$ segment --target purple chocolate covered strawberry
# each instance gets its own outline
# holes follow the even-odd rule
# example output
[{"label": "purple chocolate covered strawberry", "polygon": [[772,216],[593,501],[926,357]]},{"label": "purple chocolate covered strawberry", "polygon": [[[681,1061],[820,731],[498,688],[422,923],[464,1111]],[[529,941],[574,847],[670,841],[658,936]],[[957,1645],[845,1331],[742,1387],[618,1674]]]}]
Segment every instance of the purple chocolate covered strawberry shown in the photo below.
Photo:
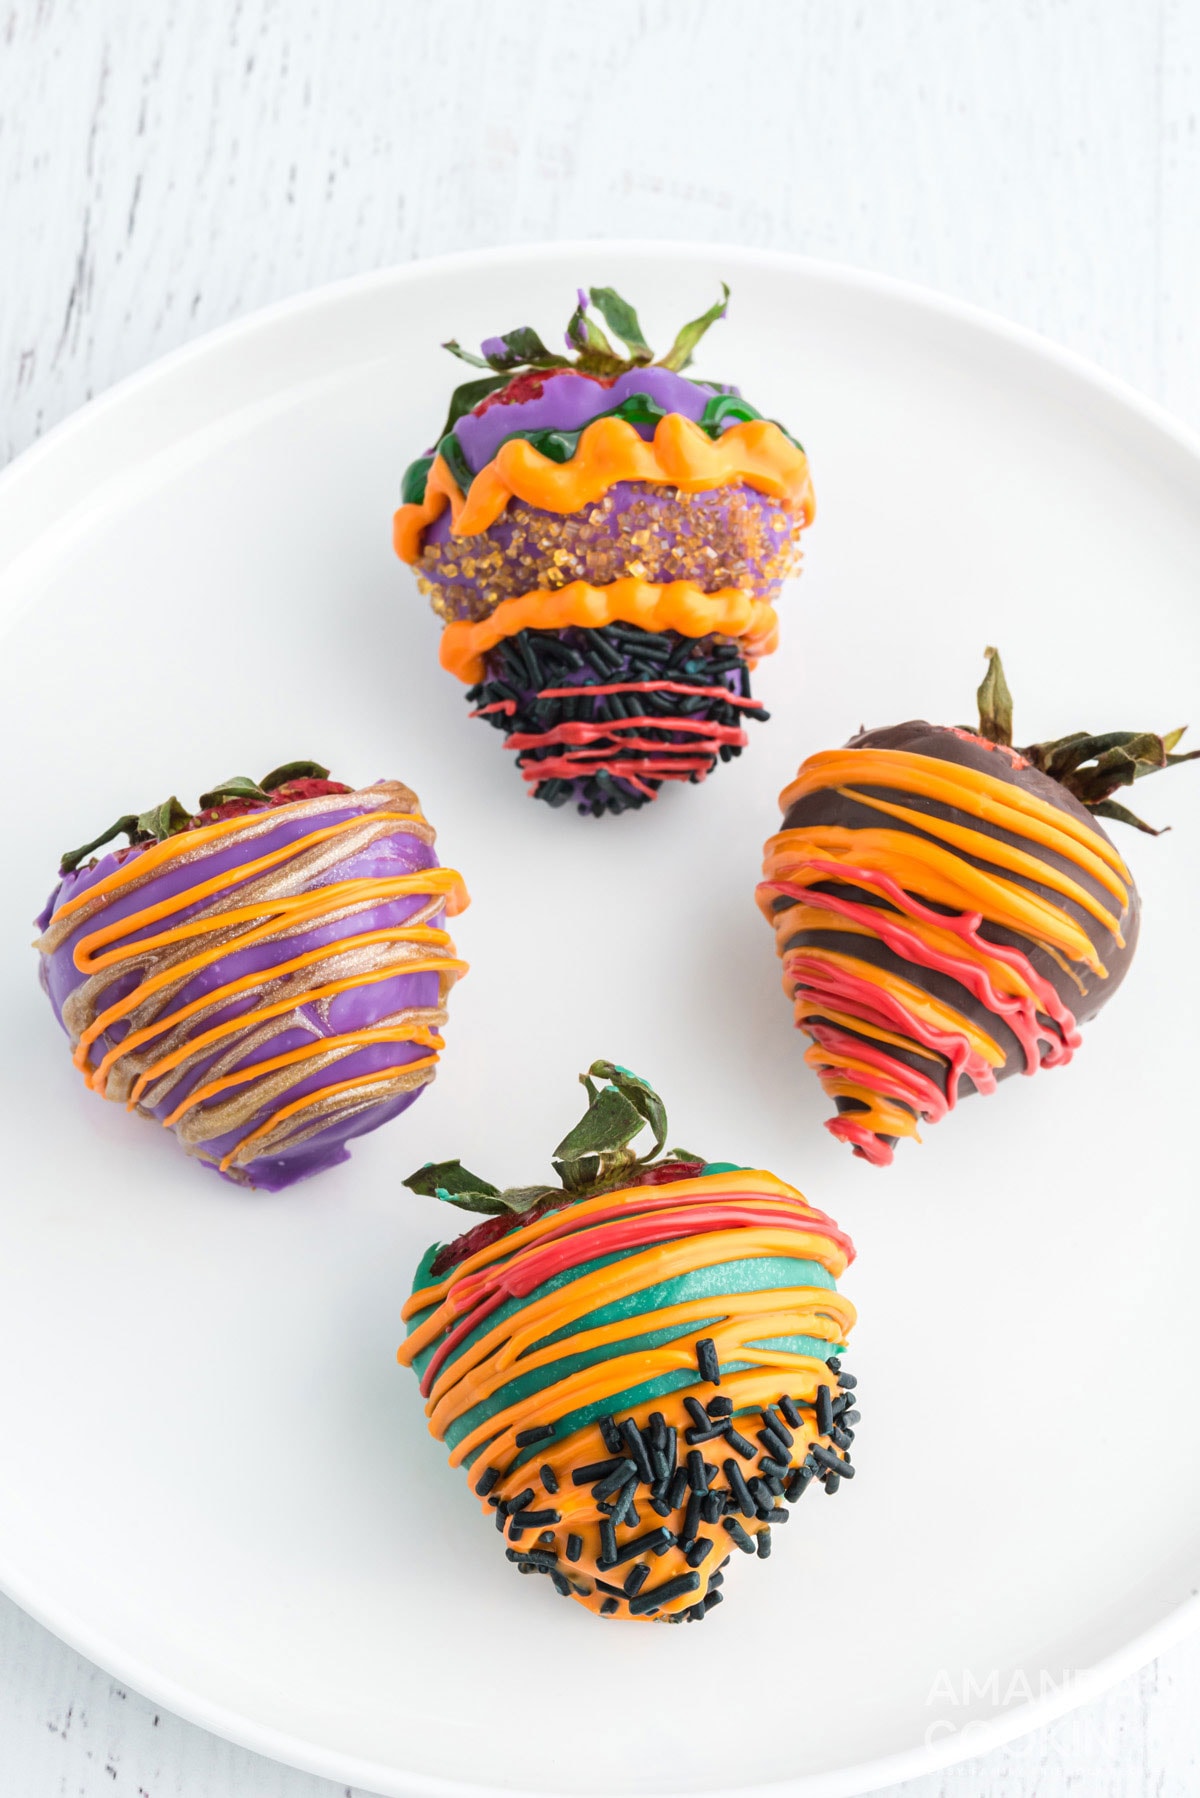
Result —
[{"label": "purple chocolate covered strawberry", "polygon": [[[468,902],[460,875],[438,865],[433,832],[410,789],[390,780],[359,790],[328,779],[328,769],[306,762],[285,765],[256,783],[239,776],[205,793],[194,816],[174,797],[144,813],[125,815],[98,838],[62,859],[59,882],[39,920],[42,980],[89,1088],[171,1128],[189,1153],[238,1184],[274,1191],[347,1158],[346,1142],[400,1114],[434,1076],[449,986],[465,970],[443,925]],[[129,843],[95,856],[122,833]]]},{"label": "purple chocolate covered strawberry", "polygon": [[[773,600],[799,562],[799,536],[814,514],[807,459],[796,441],[727,386],[697,381],[684,373],[703,334],[724,312],[728,296],[680,332],[669,353],[655,362],[633,308],[609,288],[594,288],[580,299],[565,336],[571,358],[551,352],[528,327],[485,341],[477,358],[452,341],[444,347],[490,372],[456,390],[438,446],[409,466],[395,523],[395,545],[444,623],[440,660],[466,684],[474,711],[502,731],[532,794],[556,806],[572,801],[585,813],[620,812],[655,798],[665,780],[698,781],[745,746],[745,720],[766,718],[750,694],[750,669],[778,640]],[[620,354],[589,312],[592,305],[626,347]]]}]

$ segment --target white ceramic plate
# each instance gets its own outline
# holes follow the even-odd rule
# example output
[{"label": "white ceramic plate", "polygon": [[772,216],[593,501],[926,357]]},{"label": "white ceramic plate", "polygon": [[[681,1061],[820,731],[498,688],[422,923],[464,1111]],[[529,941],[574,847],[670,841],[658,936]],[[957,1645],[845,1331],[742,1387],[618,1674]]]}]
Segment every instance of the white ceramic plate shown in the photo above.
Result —
[{"label": "white ceramic plate", "polygon": [[[828,1103],[805,1067],[753,890],[778,791],[802,757],[868,722],[969,719],[985,643],[1003,644],[1023,734],[1181,723],[1200,692],[1200,461],[1196,445],[1156,411],[1060,352],[963,308],[863,275],[741,250],[587,244],[491,253],[406,268],[313,295],[221,332],[92,405],[9,470],[0,489],[5,841],[0,1077],[8,1113],[0,1239],[0,1583],[87,1655],[174,1710],[277,1757],[381,1793],[857,1793],[990,1745],[1052,1714],[1162,1646],[1191,1619],[1200,1561],[1200,1322],[1193,1096],[1200,840],[1195,769],[1150,782],[1138,799],[1173,835],[1123,842],[1146,901],[1139,966],[1072,1066],[967,1104],[882,1173],[855,1161],[820,1128]],[[453,1153],[515,1182],[535,1178],[578,1106],[575,1072],[602,1054],[650,1075],[669,1101],[673,1135],[714,1157],[775,1167],[854,1231],[861,1254],[844,1285],[861,1310],[851,1358],[865,1396],[854,1486],[801,1506],[769,1567],[732,1567],[725,1606],[701,1631],[610,1627],[518,1580],[425,1426],[414,1380],[394,1365],[400,1306],[420,1250],[455,1220],[399,1186],[413,1165]],[[739,762],[635,815],[597,823],[529,803],[504,753],[436,665],[437,625],[388,545],[400,470],[436,430],[456,368],[435,346],[531,322],[552,333],[581,282],[612,282],[638,302],[653,341],[708,304],[724,275],[735,300],[698,364],[792,424],[810,449],[820,506],[803,579],[785,598],[783,650],[758,675],[774,717]],[[35,978],[30,923],[52,881],[58,851],[127,809],[305,755],[355,781],[396,774],[415,786],[475,897],[455,934],[474,968],[455,994],[440,1080],[403,1120],[356,1145],[350,1164],[280,1197],[244,1197],[180,1155],[173,1141],[83,1091]]]}]

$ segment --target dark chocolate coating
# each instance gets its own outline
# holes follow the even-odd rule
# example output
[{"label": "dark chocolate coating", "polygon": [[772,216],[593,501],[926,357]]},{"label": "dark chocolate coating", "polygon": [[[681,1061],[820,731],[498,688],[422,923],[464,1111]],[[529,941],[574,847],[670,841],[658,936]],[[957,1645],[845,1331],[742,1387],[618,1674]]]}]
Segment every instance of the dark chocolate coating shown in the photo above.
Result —
[{"label": "dark chocolate coating", "polygon": [[[1102,980],[1078,965],[1072,969],[1085,988],[1085,993],[1060,962],[1026,937],[985,921],[979,932],[986,940],[1020,949],[1081,1023],[1094,1016],[1121,984],[1132,959],[1138,938],[1140,907],[1136,889],[1128,883],[1128,902],[1120,918],[1123,946],[1083,906],[1034,879],[997,864],[993,870],[1006,880],[1050,900],[1082,926],[1107,972]],[[866,731],[850,739],[847,747],[904,751],[974,769],[1029,792],[1077,820],[1106,844],[1110,839],[1089,811],[1062,785],[1028,763],[1015,765],[1014,752],[921,720],[913,720],[896,726]],[[881,940],[839,933],[837,919],[831,915],[829,928],[799,930],[784,944],[787,949],[809,945],[843,949],[872,964],[890,969],[936,998],[944,1000],[992,1037],[1007,1055],[997,1079],[1025,1070],[1025,1059],[1004,1023],[950,976],[914,965],[891,951]],[[1114,897],[1073,863],[992,823],[916,794],[862,783],[860,790],[940,820],[953,820],[982,835],[1037,855],[1047,865],[1070,877],[1112,912]],[[830,788],[797,799],[783,818],[783,830],[819,825],[849,828],[881,828],[923,836],[918,825],[880,814]],[[933,1063],[891,1048],[896,1058],[934,1077]],[[835,889],[863,904],[881,903],[869,894],[839,882]],[[954,851],[971,866],[993,868],[987,859]],[[854,1109],[854,1102],[838,1100],[839,1109]]]}]

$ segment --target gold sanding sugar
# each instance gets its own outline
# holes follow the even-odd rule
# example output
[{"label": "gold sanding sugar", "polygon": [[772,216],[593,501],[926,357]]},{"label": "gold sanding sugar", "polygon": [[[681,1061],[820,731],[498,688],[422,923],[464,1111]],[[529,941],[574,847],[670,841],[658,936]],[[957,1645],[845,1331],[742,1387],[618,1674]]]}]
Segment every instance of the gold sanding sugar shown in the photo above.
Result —
[{"label": "gold sanding sugar", "polygon": [[[581,579],[599,587],[629,575],[656,583],[690,578],[708,592],[735,585],[760,598],[799,568],[802,519],[741,485],[687,495],[670,486],[649,484],[619,513],[611,494],[586,510],[564,515],[544,512],[514,498],[496,525],[483,534],[427,545],[416,567],[418,583],[443,621],[479,621],[504,600],[538,588],[555,589]],[[510,537],[504,548],[491,536],[501,523]]]}]

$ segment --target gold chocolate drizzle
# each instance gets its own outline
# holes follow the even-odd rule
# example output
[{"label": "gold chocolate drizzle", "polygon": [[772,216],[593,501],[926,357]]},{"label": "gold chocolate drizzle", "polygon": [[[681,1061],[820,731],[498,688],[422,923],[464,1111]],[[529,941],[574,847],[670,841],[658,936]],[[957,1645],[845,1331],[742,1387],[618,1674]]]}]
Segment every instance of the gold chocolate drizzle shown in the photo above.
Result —
[{"label": "gold chocolate drizzle", "polygon": [[[49,956],[77,931],[73,963],[88,976],[68,997],[62,1009],[77,1065],[92,1089],[151,1116],[200,1062],[224,1044],[201,1083],[162,1119],[190,1152],[217,1161],[202,1145],[248,1124],[275,1100],[280,1105],[218,1163],[236,1178],[250,1161],[302,1142],[327,1126],[425,1084],[434,1075],[449,985],[465,970],[446,931],[428,922],[438,911],[457,912],[468,902],[460,875],[441,867],[390,877],[327,878],[397,830],[431,844],[434,835],[409,789],[393,781],[353,793],[328,795],[227,820],[179,834],[132,857],[95,886],[58,906],[37,946]],[[228,981],[177,1009],[172,1002],[197,973],[250,946],[292,940],[411,895],[424,900],[403,924],[347,936]],[[332,1001],[345,991],[421,971],[438,973],[438,1005],[402,1008],[360,1030],[327,1036]],[[288,1091],[373,1043],[418,1044],[427,1055],[359,1078],[333,1082],[289,1104]],[[284,819],[312,819],[315,828],[295,842],[207,878],[202,867],[214,851],[233,846],[249,850]],[[194,866],[198,878],[177,895],[106,924],[104,910],[168,871]],[[92,1066],[88,1060],[94,1043],[119,1022],[127,1033]],[[204,1027],[217,1013],[248,992],[257,1002],[240,1016]],[[300,1028],[313,1041],[272,1056],[272,1040]],[[125,998],[105,1004],[108,991],[135,971],[142,977]],[[350,807],[359,814],[324,826],[321,818]],[[250,1052],[259,1056],[252,1065],[232,1071]],[[171,921],[200,902],[192,918]]]}]

